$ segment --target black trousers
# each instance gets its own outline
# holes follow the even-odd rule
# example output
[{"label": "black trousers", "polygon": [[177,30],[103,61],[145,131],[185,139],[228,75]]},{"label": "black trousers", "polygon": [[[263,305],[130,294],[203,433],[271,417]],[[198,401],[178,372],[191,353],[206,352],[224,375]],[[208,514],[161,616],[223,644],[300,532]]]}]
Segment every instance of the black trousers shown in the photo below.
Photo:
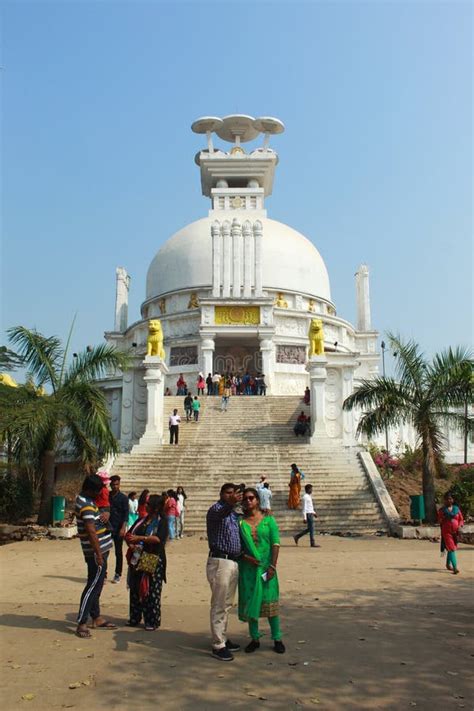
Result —
[{"label": "black trousers", "polygon": [[306,516],[307,528],[296,535],[295,539],[299,540],[303,536],[309,533],[310,537],[310,543],[312,546],[315,544],[314,531],[314,515],[309,513]]},{"label": "black trousers", "polygon": [[115,558],[116,558],[115,565],[115,575],[121,576],[123,569],[123,538],[117,533],[113,533],[112,536],[114,544]]},{"label": "black trousers", "polygon": [[179,425],[171,425],[170,428],[170,444],[173,444],[173,440],[175,444],[178,444],[179,430]]},{"label": "black trousers", "polygon": [[87,570],[87,582],[81,596],[80,605],[77,620],[77,624],[86,624],[90,616],[94,620],[100,617],[100,598],[107,570],[108,550],[103,556],[104,561],[102,566],[98,566],[94,557],[86,558]]}]

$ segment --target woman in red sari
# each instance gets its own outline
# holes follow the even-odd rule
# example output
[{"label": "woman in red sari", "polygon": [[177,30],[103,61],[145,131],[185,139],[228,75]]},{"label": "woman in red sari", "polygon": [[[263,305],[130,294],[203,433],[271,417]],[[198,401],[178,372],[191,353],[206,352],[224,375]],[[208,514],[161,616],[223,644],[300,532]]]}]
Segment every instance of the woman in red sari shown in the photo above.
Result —
[{"label": "woman in red sari", "polygon": [[460,572],[457,566],[456,552],[457,548],[458,530],[464,525],[464,521],[462,513],[459,507],[454,504],[454,499],[451,492],[447,492],[444,497],[444,505],[438,511],[438,518],[441,528],[441,552],[447,551],[447,555],[446,568],[456,574]]}]

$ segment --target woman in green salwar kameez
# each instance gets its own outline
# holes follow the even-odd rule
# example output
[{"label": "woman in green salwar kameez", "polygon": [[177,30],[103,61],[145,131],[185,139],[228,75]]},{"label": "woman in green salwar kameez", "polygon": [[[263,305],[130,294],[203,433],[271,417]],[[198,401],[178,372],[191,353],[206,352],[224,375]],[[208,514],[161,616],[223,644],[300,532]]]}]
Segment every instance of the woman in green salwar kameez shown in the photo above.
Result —
[{"label": "woman in green salwar kameez", "polygon": [[276,570],[280,543],[278,527],[273,516],[264,515],[260,509],[258,492],[253,488],[246,488],[243,494],[243,505],[244,517],[240,522],[240,531],[243,552],[239,564],[239,619],[248,622],[251,641],[244,650],[249,654],[260,647],[259,617],[268,617],[275,653],[285,653],[280,626],[279,609],[279,588]]}]

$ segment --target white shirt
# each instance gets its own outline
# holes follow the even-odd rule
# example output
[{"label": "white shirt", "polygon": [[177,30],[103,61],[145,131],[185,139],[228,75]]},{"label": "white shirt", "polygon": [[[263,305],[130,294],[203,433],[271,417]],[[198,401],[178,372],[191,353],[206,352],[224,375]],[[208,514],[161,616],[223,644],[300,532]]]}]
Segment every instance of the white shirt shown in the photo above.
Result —
[{"label": "white shirt", "polygon": [[221,376],[219,374],[215,374],[212,378],[213,383],[218,383],[220,382]]},{"label": "white shirt", "polygon": [[306,492],[303,496],[303,518],[306,519],[307,514],[314,514],[317,512],[315,512],[311,495],[307,493]]},{"label": "white shirt", "polygon": [[267,510],[271,510],[272,493],[269,488],[261,487],[258,491],[260,502],[261,509]]},{"label": "white shirt", "polygon": [[180,421],[181,423],[181,418],[179,415],[175,415],[173,414],[169,416],[169,425],[179,425]]},{"label": "white shirt", "polygon": [[185,502],[183,494],[178,494],[178,502],[180,507],[180,511],[183,511],[184,509],[184,502]]}]

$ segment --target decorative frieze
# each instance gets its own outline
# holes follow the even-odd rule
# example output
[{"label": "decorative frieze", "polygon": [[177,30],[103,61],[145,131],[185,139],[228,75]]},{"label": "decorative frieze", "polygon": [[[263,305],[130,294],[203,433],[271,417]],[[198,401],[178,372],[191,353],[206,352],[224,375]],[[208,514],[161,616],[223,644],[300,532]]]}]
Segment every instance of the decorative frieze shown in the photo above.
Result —
[{"label": "decorative frieze", "polygon": [[306,360],[306,346],[288,345],[277,345],[276,354],[276,363],[299,364],[305,364]]},{"label": "decorative frieze", "polygon": [[194,365],[198,363],[198,350],[197,345],[192,345],[188,346],[171,347],[170,352],[170,366]]},{"label": "decorative frieze", "polygon": [[215,308],[215,325],[260,325],[260,307],[256,306],[223,306],[217,305]]}]

